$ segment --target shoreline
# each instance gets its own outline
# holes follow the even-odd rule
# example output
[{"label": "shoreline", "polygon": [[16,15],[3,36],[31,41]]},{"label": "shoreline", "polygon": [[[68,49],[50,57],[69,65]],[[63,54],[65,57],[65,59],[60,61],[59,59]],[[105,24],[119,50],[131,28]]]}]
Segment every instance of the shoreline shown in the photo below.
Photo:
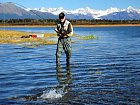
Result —
[{"label": "shoreline", "polygon": [[[119,27],[124,26],[122,27],[133,26],[140,26],[140,24],[113,24],[115,25],[109,24],[106,24],[102,25],[73,25],[73,27]],[[9,25],[3,26],[5,25],[0,25],[0,28],[9,27],[56,27],[56,25]]]}]

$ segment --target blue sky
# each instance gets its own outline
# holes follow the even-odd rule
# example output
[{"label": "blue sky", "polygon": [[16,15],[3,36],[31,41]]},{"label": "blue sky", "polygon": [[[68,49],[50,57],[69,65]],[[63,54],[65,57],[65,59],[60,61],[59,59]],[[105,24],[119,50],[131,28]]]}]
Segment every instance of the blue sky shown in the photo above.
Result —
[{"label": "blue sky", "polygon": [[15,2],[29,8],[39,8],[43,7],[50,8],[54,8],[63,7],[65,9],[74,9],[88,7],[95,9],[100,9],[102,10],[107,9],[111,7],[116,7],[121,9],[124,8],[128,8],[126,7],[131,6],[135,8],[140,9],[140,0],[0,0],[0,2]]}]

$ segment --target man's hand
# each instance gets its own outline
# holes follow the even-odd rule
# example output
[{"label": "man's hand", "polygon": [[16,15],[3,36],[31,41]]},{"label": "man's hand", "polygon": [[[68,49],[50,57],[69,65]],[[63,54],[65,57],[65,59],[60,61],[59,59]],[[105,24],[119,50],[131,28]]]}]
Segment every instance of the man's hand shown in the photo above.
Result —
[{"label": "man's hand", "polygon": [[61,36],[60,32],[55,28],[55,32],[57,33],[57,36]]},{"label": "man's hand", "polygon": [[55,28],[55,32],[58,33],[60,32]]},{"label": "man's hand", "polygon": [[67,36],[67,31],[65,31],[61,34],[64,36]]},{"label": "man's hand", "polygon": [[58,31],[55,27],[55,32],[58,34],[56,35],[62,37],[67,36],[67,31],[62,31],[64,32],[60,31]]}]

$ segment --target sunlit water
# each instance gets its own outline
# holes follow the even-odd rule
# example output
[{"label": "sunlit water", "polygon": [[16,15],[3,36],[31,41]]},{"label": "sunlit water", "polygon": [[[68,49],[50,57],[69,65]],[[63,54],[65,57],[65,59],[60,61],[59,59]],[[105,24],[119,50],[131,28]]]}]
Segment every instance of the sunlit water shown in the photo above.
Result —
[{"label": "sunlit water", "polygon": [[[20,105],[25,104],[34,104],[45,105],[50,104],[73,105],[87,105],[91,104],[95,105],[110,104],[119,104],[140,105],[140,27],[102,27],[98,28],[74,28],[74,32],[80,36],[91,35],[96,35],[98,39],[90,40],[81,40],[77,38],[72,38],[75,42],[71,44],[73,48],[72,53],[71,64],[66,66],[65,59],[65,55],[63,52],[61,59],[61,67],[57,68],[56,69],[55,58],[56,45],[32,46],[21,45],[1,44],[0,47],[0,104]],[[53,32],[53,28],[25,28],[8,28],[6,29],[32,32]]]}]

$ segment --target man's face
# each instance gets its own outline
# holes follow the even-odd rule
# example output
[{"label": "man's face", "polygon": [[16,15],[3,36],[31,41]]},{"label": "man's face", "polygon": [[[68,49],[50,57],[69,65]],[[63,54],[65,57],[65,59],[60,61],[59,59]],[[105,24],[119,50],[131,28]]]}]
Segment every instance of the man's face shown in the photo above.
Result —
[{"label": "man's face", "polygon": [[62,24],[65,20],[65,16],[63,19],[59,19],[61,23],[62,21]]}]

